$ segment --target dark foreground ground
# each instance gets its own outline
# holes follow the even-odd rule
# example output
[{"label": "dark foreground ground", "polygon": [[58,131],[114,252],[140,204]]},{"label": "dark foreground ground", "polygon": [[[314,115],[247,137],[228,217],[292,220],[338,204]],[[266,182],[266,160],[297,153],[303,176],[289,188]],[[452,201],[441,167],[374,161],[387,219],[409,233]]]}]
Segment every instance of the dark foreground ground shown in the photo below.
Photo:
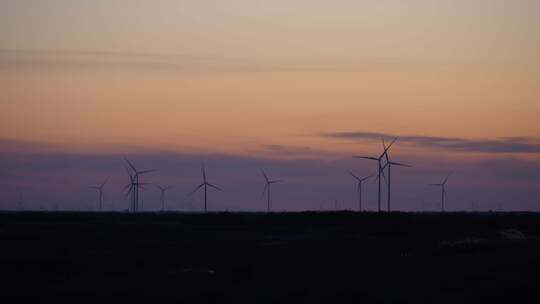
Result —
[{"label": "dark foreground ground", "polygon": [[157,214],[81,213],[0,213],[0,298],[9,300],[2,303],[20,303],[24,300],[34,300],[38,303],[77,299],[71,303],[86,302],[112,298],[125,303],[132,300],[163,300],[179,302],[248,303],[540,303],[540,214],[402,214],[344,213],[249,214]]}]

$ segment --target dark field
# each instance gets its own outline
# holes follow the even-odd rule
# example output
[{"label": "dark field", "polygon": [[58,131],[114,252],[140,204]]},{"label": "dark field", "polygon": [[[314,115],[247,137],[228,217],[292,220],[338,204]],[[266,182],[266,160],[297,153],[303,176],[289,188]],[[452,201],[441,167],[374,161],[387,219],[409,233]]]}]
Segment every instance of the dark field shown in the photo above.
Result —
[{"label": "dark field", "polygon": [[540,215],[527,213],[501,214],[494,213],[472,214],[383,214],[331,213],[254,214],[248,213],[182,214],[64,213],[0,213],[0,251],[1,295],[4,303],[26,300],[73,300],[93,302],[100,299],[111,298],[124,302],[132,300],[164,300],[180,302],[254,303],[540,303]]}]

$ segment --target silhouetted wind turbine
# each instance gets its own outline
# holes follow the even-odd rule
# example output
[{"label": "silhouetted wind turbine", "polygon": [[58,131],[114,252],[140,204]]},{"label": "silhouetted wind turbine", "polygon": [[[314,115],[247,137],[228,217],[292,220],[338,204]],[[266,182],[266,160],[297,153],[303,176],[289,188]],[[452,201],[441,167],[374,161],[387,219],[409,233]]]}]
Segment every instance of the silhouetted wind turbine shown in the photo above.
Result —
[{"label": "silhouetted wind turbine", "polygon": [[161,204],[162,206],[161,211],[164,211],[165,209],[165,195],[166,191],[173,187],[174,186],[170,186],[164,187],[159,185],[155,185],[161,192],[160,198],[161,200]]},{"label": "silhouetted wind turbine", "polygon": [[145,183],[140,183],[139,178],[141,175],[157,171],[157,170],[153,169],[149,170],[144,170],[138,171],[135,167],[125,156],[124,159],[131,169],[132,171],[131,173],[129,169],[127,169],[130,180],[131,183],[126,188],[129,186],[129,190],[128,194],[131,193],[132,199],[132,212],[138,212],[139,194],[139,187]]},{"label": "silhouetted wind turbine", "polygon": [[350,175],[357,180],[357,184],[358,202],[358,206],[360,213],[362,210],[362,183],[373,176],[373,174],[365,177],[361,178],[354,174],[353,172],[349,171]]},{"label": "silhouetted wind turbine", "polygon": [[265,179],[265,186],[262,195],[264,196],[265,192],[267,195],[267,212],[270,212],[271,206],[271,185],[277,183],[283,182],[283,180],[270,180],[263,170],[260,171]]},{"label": "silhouetted wind turbine", "polygon": [[383,168],[382,161],[388,151],[395,142],[397,140],[397,136],[390,144],[389,146],[385,148],[382,154],[378,157],[355,156],[352,157],[355,158],[359,158],[373,160],[378,162],[378,212],[382,211],[381,210],[381,174],[383,174]]},{"label": "silhouetted wind turbine", "polygon": [[141,209],[145,209],[144,208],[142,197],[142,191],[138,191],[146,188],[142,187],[148,183],[142,183],[138,181],[139,180],[135,178],[135,175],[133,175],[128,171],[130,170],[126,168],[130,179],[130,183],[129,184],[125,186],[124,191],[127,191],[126,196],[131,194],[131,209],[134,213],[135,212],[139,210],[139,197],[140,199],[141,205]]},{"label": "silhouetted wind turbine", "polygon": [[103,195],[103,189],[107,182],[108,182],[109,178],[108,176],[104,181],[103,183],[98,186],[90,186],[89,188],[97,190],[99,194],[99,211],[103,210],[102,209]]},{"label": "silhouetted wind turbine", "polygon": [[[391,210],[391,170],[392,166],[411,167],[413,167],[409,165],[391,161],[390,160],[388,153],[386,153],[385,156],[386,159],[386,163],[382,169],[383,171],[387,166],[388,168],[387,189],[387,211],[390,212]],[[384,139],[382,138],[381,138],[384,150],[387,151]]]},{"label": "silhouetted wind turbine", "polygon": [[447,176],[442,183],[438,184],[430,184],[430,186],[437,186],[441,187],[441,209],[444,213],[445,209],[445,204],[446,188],[446,184],[451,174],[451,173],[447,175]]},{"label": "silhouetted wind turbine", "polygon": [[212,184],[207,181],[205,166],[204,162],[202,162],[201,168],[202,166],[203,183],[202,183],[193,190],[189,195],[191,195],[196,192],[202,187],[204,187],[204,212],[207,212],[207,188],[208,186],[213,188],[222,192],[225,192],[222,189]]},{"label": "silhouetted wind turbine", "polygon": [[125,190],[126,194],[126,197],[131,194],[131,201],[129,209],[130,210],[134,212],[134,192],[133,190],[136,186],[136,182],[133,175],[132,175],[130,171],[126,166],[126,171],[129,177],[130,181],[130,183],[125,186],[123,190],[123,193]]}]

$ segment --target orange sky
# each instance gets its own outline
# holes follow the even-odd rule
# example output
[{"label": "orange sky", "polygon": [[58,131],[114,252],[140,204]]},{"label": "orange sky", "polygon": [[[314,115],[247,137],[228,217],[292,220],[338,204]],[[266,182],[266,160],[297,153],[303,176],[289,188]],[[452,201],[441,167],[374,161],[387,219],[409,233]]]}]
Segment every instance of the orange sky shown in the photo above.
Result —
[{"label": "orange sky", "polygon": [[324,1],[278,1],[272,4],[255,1],[208,2],[190,1],[158,1],[150,8],[141,1],[96,1],[93,5],[56,0],[45,6],[38,1],[6,1],[0,4],[0,100],[1,105],[0,138],[53,143],[71,150],[101,152],[135,150],[198,151],[248,154],[260,153],[261,147],[267,144],[309,148],[334,153],[347,153],[356,148],[351,143],[320,137],[321,132],[362,131],[394,134],[487,139],[506,137],[536,137],[540,129],[540,58],[540,12],[537,1],[452,1],[412,1],[406,5],[396,1],[338,1],[332,5]]}]

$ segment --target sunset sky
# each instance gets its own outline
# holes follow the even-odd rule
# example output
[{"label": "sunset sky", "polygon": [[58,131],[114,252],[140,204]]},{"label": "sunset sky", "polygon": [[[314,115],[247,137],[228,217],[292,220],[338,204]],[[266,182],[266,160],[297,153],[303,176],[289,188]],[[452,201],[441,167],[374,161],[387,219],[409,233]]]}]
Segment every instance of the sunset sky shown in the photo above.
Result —
[{"label": "sunset sky", "polygon": [[[425,186],[454,171],[448,197],[456,210],[480,205],[485,209],[540,210],[540,2],[535,0],[411,0],[407,1],[379,0],[174,1],[112,0],[77,1],[61,0],[1,0],[0,13],[0,208],[13,209],[20,196],[28,208],[95,208],[95,195],[87,187],[112,176],[106,199],[111,209],[127,209],[127,202],[119,190],[127,182],[121,157],[126,155],[145,168],[161,169],[147,181],[178,185],[170,195],[171,209],[200,210],[200,198],[185,196],[198,183],[200,162],[205,159],[215,182],[230,190],[223,194],[212,193],[215,210],[262,210],[260,167],[288,181],[276,195],[276,204],[282,210],[330,208],[330,201],[340,200],[345,208],[354,208],[354,183],[346,174],[350,168],[362,176],[376,170],[371,162],[351,159],[352,155],[373,155],[381,151],[380,137],[400,136],[390,157],[415,165],[412,169],[395,170],[395,207],[405,211],[437,207],[438,192]],[[368,207],[374,208],[374,183],[366,184]],[[150,206],[157,206],[158,191],[148,188],[146,196]]]}]

